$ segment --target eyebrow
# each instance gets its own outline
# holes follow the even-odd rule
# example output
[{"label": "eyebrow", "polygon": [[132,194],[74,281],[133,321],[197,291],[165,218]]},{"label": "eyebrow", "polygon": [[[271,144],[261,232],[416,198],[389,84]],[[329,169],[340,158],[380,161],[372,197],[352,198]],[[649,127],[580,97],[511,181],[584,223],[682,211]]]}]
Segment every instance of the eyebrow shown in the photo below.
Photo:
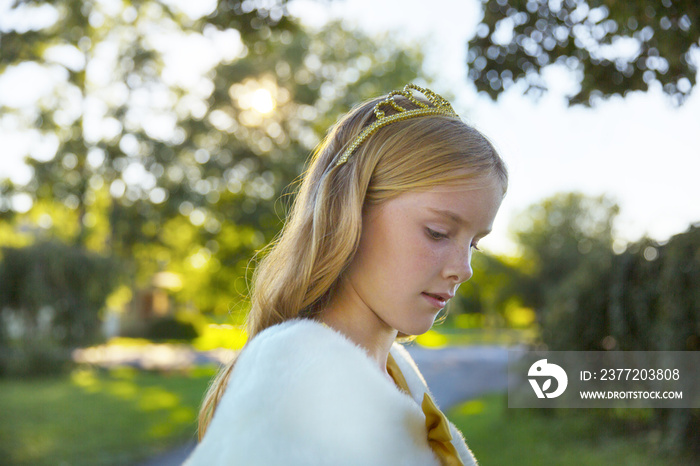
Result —
[{"label": "eyebrow", "polygon": [[[449,210],[440,209],[436,208],[428,207],[428,210],[432,211],[432,212],[447,218],[458,224],[467,225],[470,223],[465,220],[457,214]],[[487,235],[492,231],[489,229],[478,233],[480,234],[476,236],[483,237]]]}]

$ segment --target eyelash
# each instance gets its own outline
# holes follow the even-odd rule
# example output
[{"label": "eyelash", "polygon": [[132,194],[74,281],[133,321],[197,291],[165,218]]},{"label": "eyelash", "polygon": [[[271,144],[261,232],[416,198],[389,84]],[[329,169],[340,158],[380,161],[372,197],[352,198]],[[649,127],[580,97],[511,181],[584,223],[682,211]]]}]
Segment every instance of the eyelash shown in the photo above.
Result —
[{"label": "eyelash", "polygon": [[[441,233],[440,233],[429,228],[427,228],[428,235],[434,240],[437,241],[448,238],[448,235]],[[474,250],[479,251],[481,251],[480,250],[474,242],[471,246]]]},{"label": "eyelash", "polygon": [[448,235],[441,233],[440,233],[429,228],[426,228],[428,234],[431,238],[435,240],[439,240],[448,238]]}]

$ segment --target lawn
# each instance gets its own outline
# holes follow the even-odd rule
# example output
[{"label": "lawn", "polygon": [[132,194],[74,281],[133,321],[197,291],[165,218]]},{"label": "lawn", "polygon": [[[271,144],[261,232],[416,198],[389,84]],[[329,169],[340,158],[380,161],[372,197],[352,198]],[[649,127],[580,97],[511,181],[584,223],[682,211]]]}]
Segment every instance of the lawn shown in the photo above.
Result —
[{"label": "lawn", "polygon": [[77,369],[67,377],[30,380],[0,380],[0,455],[3,464],[58,465],[116,465],[131,464],[188,441],[194,438],[196,413],[203,393],[213,373],[213,369],[192,370],[189,375],[148,373],[125,368],[108,371],[82,368]]},{"label": "lawn", "polygon": [[[196,369],[187,374],[142,372],[131,369],[101,370],[83,368],[75,370],[69,377],[24,381],[0,379],[0,456],[2,464],[61,465],[117,465],[132,464],[194,439],[196,414],[201,397],[213,373],[213,369]],[[690,461],[656,453],[654,436],[642,431],[636,433],[626,432],[613,424],[601,422],[593,413],[585,410],[552,410],[548,418],[526,409],[508,409],[505,395],[492,395],[457,406],[446,414],[463,432],[480,465],[602,465],[690,465]]]},{"label": "lawn", "polygon": [[547,416],[529,409],[507,409],[507,395],[498,394],[467,402],[450,410],[447,414],[463,433],[470,448],[481,465],[516,465],[520,466],[539,465],[593,466],[608,465],[682,466],[698,464],[697,460],[660,453],[656,447],[658,435],[642,430],[634,433],[622,423],[605,422],[593,412],[581,409],[548,410]]}]

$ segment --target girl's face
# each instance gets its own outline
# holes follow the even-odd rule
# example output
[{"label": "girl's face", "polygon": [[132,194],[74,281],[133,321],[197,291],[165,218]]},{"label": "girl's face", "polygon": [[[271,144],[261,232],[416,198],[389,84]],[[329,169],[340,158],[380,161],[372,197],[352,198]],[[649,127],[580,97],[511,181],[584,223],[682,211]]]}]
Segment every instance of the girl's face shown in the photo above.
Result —
[{"label": "girl's face", "polygon": [[359,248],[345,275],[345,297],[350,299],[348,305],[362,308],[357,311],[372,318],[376,317],[386,325],[407,335],[419,335],[430,329],[438,312],[455,293],[460,284],[472,277],[471,256],[479,240],[489,233],[503,197],[503,191],[500,182],[490,178],[474,186],[432,188],[428,191],[405,193],[381,204],[367,208],[363,216],[363,228]]}]

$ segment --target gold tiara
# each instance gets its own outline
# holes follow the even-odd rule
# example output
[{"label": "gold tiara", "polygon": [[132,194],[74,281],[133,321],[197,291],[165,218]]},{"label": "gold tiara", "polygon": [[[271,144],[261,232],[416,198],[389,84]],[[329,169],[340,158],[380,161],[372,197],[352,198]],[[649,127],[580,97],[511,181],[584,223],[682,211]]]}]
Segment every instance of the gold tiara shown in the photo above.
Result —
[{"label": "gold tiara", "polygon": [[[348,158],[366,138],[373,134],[380,128],[394,122],[416,117],[432,115],[441,115],[454,117],[458,116],[448,101],[438,94],[428,89],[409,83],[401,90],[393,91],[387,95],[385,99],[376,104],[373,110],[376,117],[376,121],[362,131],[351,143],[343,153],[336,163],[336,167],[346,162]],[[414,104],[417,108],[409,110],[403,107],[396,102],[394,97],[399,95],[404,97]],[[412,90],[418,91],[424,95],[432,106],[425,102],[418,99],[413,95]],[[397,112],[386,117],[383,107],[391,107]]]}]

